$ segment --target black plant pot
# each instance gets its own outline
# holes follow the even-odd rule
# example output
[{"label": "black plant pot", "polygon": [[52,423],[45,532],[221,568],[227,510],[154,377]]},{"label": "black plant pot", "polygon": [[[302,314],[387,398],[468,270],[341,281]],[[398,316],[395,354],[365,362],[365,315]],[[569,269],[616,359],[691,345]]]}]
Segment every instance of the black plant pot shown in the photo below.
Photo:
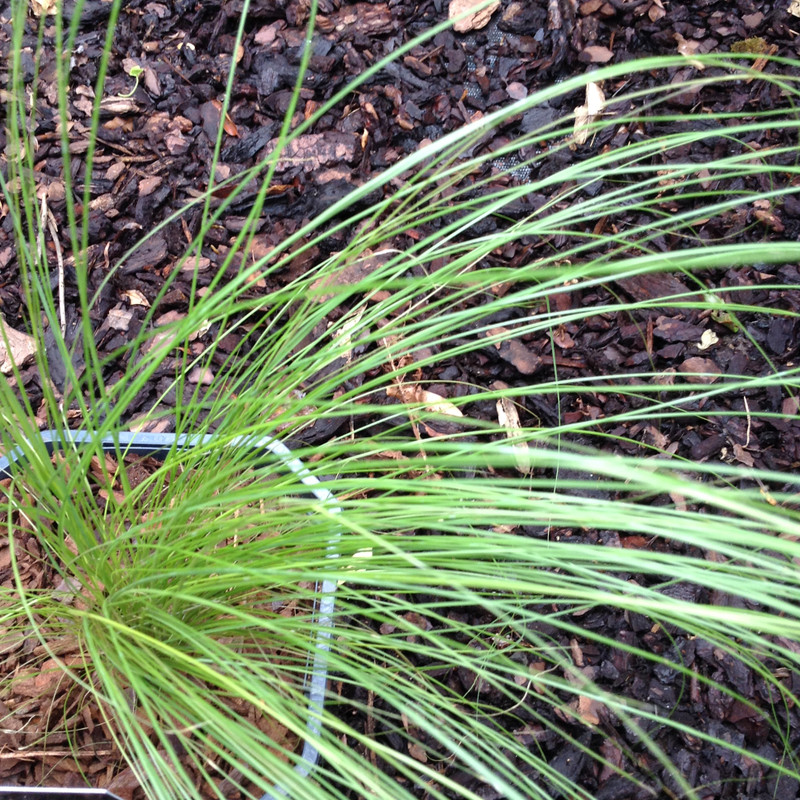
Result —
[{"label": "black plant pot", "polygon": [[[308,707],[307,729],[312,739],[319,733],[318,717],[322,710],[327,679],[328,660],[335,599],[336,581],[322,580],[316,584],[313,614],[317,628],[314,657],[304,678],[304,691]],[[163,460],[173,450],[186,450],[213,440],[213,434],[192,436],[187,435],[122,432],[99,440],[104,452],[149,456]],[[341,510],[335,498],[282,443],[268,436],[255,438],[238,437],[226,446],[265,454],[265,458],[296,475],[312,494],[336,512]],[[75,789],[36,787],[0,786],[0,800],[118,800],[112,793],[99,789]],[[41,441],[49,453],[69,447],[77,447],[96,441],[91,432],[46,430],[40,433]],[[307,776],[317,764],[319,753],[307,739],[295,770],[301,778]],[[28,458],[20,447],[5,456],[0,456],[0,479],[12,477],[14,463],[22,463]],[[277,783],[260,800],[275,800],[288,796],[288,792]],[[331,543],[331,557],[336,557],[336,538]]]}]

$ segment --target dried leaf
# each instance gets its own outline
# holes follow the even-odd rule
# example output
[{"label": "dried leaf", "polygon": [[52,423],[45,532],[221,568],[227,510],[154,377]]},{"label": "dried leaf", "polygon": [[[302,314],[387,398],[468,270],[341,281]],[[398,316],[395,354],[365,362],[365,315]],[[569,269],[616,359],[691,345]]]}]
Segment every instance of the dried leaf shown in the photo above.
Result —
[{"label": "dried leaf", "polygon": [[599,711],[604,707],[603,703],[593,698],[588,697],[584,695],[580,695],[578,700],[577,709],[579,715],[584,722],[589,725],[598,725],[600,722]]},{"label": "dried leaf", "polygon": [[752,468],[755,464],[753,456],[740,445],[734,442],[733,447],[733,451],[734,459],[738,462]]},{"label": "dried leaf", "polygon": [[584,104],[575,108],[575,119],[573,135],[574,142],[579,145],[583,144],[588,140],[589,134],[588,126],[595,122],[602,113],[605,103],[605,95],[600,85],[590,81],[586,86],[586,92]]},{"label": "dried leaf", "polygon": [[149,93],[156,97],[160,97],[162,93],[161,86],[158,75],[153,68],[149,66],[144,66],[144,81],[145,87]]},{"label": "dried leaf", "polygon": [[[529,475],[531,471],[531,460],[528,441],[520,441],[518,437],[522,429],[517,408],[512,398],[506,397],[500,397],[496,403],[498,422],[505,428],[507,436],[512,442],[517,470],[524,475]],[[495,382],[491,388],[508,388],[501,382]]]},{"label": "dried leaf", "polygon": [[[224,132],[230,136],[239,137],[239,133],[237,127],[226,111],[223,126]],[[212,98],[211,103],[221,116],[223,106],[221,102]]]},{"label": "dried leaf", "polygon": [[661,1],[662,0],[655,0],[648,10],[648,15],[652,23],[655,22],[662,18],[666,15],[666,11]]},{"label": "dried leaf", "polygon": [[100,101],[101,113],[105,116],[117,116],[138,113],[139,109],[138,103],[131,98],[127,98],[116,96],[104,98]]},{"label": "dried leaf", "polygon": [[399,384],[386,388],[387,395],[399,399],[404,403],[422,404],[430,412],[456,417],[463,417],[462,412],[452,403],[436,393],[425,390],[418,384]]},{"label": "dried leaf", "polygon": [[581,60],[585,62],[594,63],[608,63],[613,57],[613,51],[606,47],[599,45],[591,45],[584,48],[581,53]]},{"label": "dried leaf", "polygon": [[[677,31],[673,35],[677,43],[677,51],[682,55],[689,58],[696,54],[702,42],[691,39],[687,40]],[[699,71],[703,71],[706,67],[702,62],[692,59],[690,63]]]},{"label": "dried leaf", "polygon": [[31,9],[34,16],[39,17],[49,15],[53,15],[56,13],[57,5],[57,0],[31,0]]},{"label": "dried leaf", "polygon": [[122,291],[122,296],[133,306],[137,306],[150,307],[150,303],[140,290],[132,289],[130,290]]},{"label": "dried leaf", "polygon": [[719,342],[719,338],[710,328],[703,331],[698,348],[700,350],[705,350]]},{"label": "dried leaf", "polygon": [[763,224],[777,233],[782,233],[785,229],[785,228],[782,222],[772,210],[763,208],[756,208],[754,211],[754,216]]},{"label": "dried leaf", "polygon": [[0,373],[7,375],[12,373],[14,365],[21,368],[30,364],[34,359],[36,351],[36,342],[35,338],[25,333],[16,330],[7,325],[0,314]]},{"label": "dried leaf", "polygon": [[426,753],[424,749],[421,745],[417,743],[411,742],[408,747],[408,751],[410,756],[416,760],[422,763],[427,763],[427,757]]}]

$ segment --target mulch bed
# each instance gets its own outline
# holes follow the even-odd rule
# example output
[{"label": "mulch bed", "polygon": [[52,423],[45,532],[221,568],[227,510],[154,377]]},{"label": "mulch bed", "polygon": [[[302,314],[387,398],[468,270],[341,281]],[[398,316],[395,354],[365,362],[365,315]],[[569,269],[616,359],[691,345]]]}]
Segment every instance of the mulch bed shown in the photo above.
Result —
[{"label": "mulch bed", "polygon": [[[221,120],[220,105],[241,4],[142,0],[123,4],[106,86],[109,101],[103,115],[92,181],[88,284],[101,292],[91,320],[101,354],[111,352],[131,339],[198,227],[199,211],[170,223],[104,284],[107,271],[143,234],[205,190],[218,127],[225,125],[222,166],[232,175],[263,158],[279,128],[300,59],[308,4],[299,0],[258,0],[252,4],[228,120]],[[347,193],[419,146],[505,104],[523,89],[531,91],[599,64],[645,55],[672,54],[686,41],[699,52],[725,52],[757,37],[780,55],[799,55],[798,20],[787,13],[787,1],[551,0],[547,3],[503,2],[488,27],[465,34],[444,32],[376,76],[297,142],[293,161],[281,162],[254,246],[264,252]],[[655,309],[638,317],[599,315],[563,327],[555,338],[525,339],[519,347],[488,348],[424,376],[443,397],[460,385],[528,385],[531,380],[568,379],[655,368],[667,375],[687,371],[753,375],[790,364],[797,356],[800,328],[798,316],[744,315],[745,330],[691,310]],[[800,465],[800,422],[726,415],[722,412],[796,412],[776,388],[740,395],[726,394],[695,403],[696,417],[676,423],[629,422],[609,431],[621,453],[642,453],[650,446],[694,461],[719,460],[789,472]],[[299,113],[306,115],[380,57],[444,19],[448,8],[440,1],[341,4],[338,0],[321,0],[318,31]],[[778,761],[784,748],[760,716],[707,690],[680,692],[670,672],[606,648],[567,642],[602,686],[669,710],[685,723]],[[780,718],[787,731],[799,731],[796,709],[770,707],[762,684],[748,667],[699,641],[655,631],[644,617],[596,612],[579,621],[609,637],[676,657]],[[711,798],[794,798],[799,786],[742,757],[709,749],[674,732],[661,744],[689,781]],[[602,770],[551,732],[540,737],[518,711],[507,720],[510,731],[536,739],[536,745],[599,800],[675,795],[662,767],[644,758],[624,763],[647,790]],[[53,70],[46,53],[40,71],[36,169],[66,255],[68,331],[77,331],[75,275],[66,232],[60,139],[54,109]],[[87,0],[72,69],[70,148],[78,180],[83,174],[93,84],[109,5]],[[753,241],[800,238],[800,203],[790,198],[774,210],[747,208],[697,227],[699,240]],[[800,292],[761,288],[765,283],[800,284],[797,264],[734,268],[703,276],[715,287],[747,287],[735,298],[766,308],[800,311]],[[627,410],[632,400],[607,385],[603,391],[554,397],[531,395],[528,412],[546,424],[602,418]],[[667,275],[562,295],[560,310],[612,303],[615,293],[637,300],[690,291],[683,276]],[[202,291],[226,256],[254,197],[247,192],[209,234],[195,286]],[[23,329],[18,267],[8,215],[0,226],[0,308],[9,326]],[[772,109],[780,99],[755,83],[750,91],[707,97],[710,112]],[[180,274],[159,305],[159,319],[170,320],[186,313],[194,274]],[[131,420],[155,403],[175,376],[168,364],[127,409]],[[610,736],[592,742],[609,760],[623,762],[635,744]],[[34,365],[22,370],[22,387],[36,409],[41,405],[40,377]],[[481,145],[491,149],[539,121],[518,121]],[[581,537],[611,546],[652,546],[597,531]],[[22,59],[32,79],[36,29],[31,27]],[[8,10],[0,14],[0,49],[9,55],[10,24]],[[571,96],[549,112],[555,117],[570,113],[584,98]],[[552,722],[584,742],[585,728],[563,718]],[[706,329],[724,342],[710,353],[698,345]],[[75,773],[53,767],[50,783],[71,785]],[[127,98],[134,82],[126,70],[134,63],[144,68],[139,87]],[[620,209],[618,227],[643,223],[634,212]],[[699,164],[714,157],[711,143],[690,153]],[[252,288],[259,293],[292,276],[273,275]],[[310,445],[335,432],[328,427],[303,434]],[[511,262],[528,256],[522,245],[497,255]],[[13,773],[7,748],[0,762],[0,781]],[[56,350],[49,354],[55,384],[63,373]],[[495,321],[508,326],[529,312],[521,309]],[[499,796],[456,775],[487,800]],[[470,676],[453,674],[450,679],[471,691]],[[207,346],[217,333],[213,328],[198,338],[198,347]],[[105,376],[110,385],[123,373],[121,363]],[[582,153],[563,150],[559,167]],[[715,603],[739,603],[739,599],[714,597]],[[766,136],[756,147],[777,144]],[[678,243],[655,242],[666,250]]]}]

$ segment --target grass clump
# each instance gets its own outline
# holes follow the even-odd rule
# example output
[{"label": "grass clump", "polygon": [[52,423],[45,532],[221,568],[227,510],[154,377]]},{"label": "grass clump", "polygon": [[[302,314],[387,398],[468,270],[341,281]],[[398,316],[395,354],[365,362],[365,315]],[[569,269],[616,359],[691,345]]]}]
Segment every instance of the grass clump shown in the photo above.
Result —
[{"label": "grass clump", "polygon": [[[145,234],[98,285],[88,262],[90,182],[74,182],[65,146],[66,209],[80,321],[74,336],[62,329],[36,196],[33,143],[21,61],[11,58],[8,177],[1,185],[14,230],[28,332],[37,340],[42,406],[31,406],[19,364],[0,388],[1,450],[25,455],[4,486],[4,531],[12,563],[0,597],[5,641],[35,640],[40,660],[22,664],[25,679],[50,669],[96,704],[136,780],[158,800],[192,796],[198,776],[210,797],[236,789],[256,797],[280,784],[292,797],[473,797],[483,783],[505,798],[591,797],[585,773],[566,770],[561,755],[633,783],[644,793],[701,798],[704,787],[672,757],[701,742],[778,779],[798,776],[791,726],[798,639],[796,479],[778,461],[756,469],[747,434],[796,424],[797,367],[768,355],[761,331],[774,320],[796,318],[778,299],[791,290],[781,270],[800,257],[800,245],[781,236],[780,210],[797,193],[796,63],[772,57],[761,73],[736,56],[647,59],[570,78],[436,140],[375,176],[263,253],[258,225],[282,152],[344,96],[341,92],[299,126],[292,123],[303,80],[300,76],[273,153],[229,182],[230,194],[214,207],[213,186],[182,213],[200,212],[196,235],[144,314],[139,333],[109,353],[96,346],[91,311],[124,262],[177,219],[172,217]],[[181,318],[159,325],[160,303],[187,268],[196,290],[209,235],[253,179],[261,188],[236,240]],[[168,420],[178,435],[213,436],[190,451],[175,445],[137,487],[120,467],[127,447],[119,432]],[[319,648],[318,582],[337,585],[335,613],[321,624],[329,644],[327,703],[309,711],[298,682]],[[531,110],[585,97],[603,87],[604,104],[576,128],[576,113],[562,114],[488,152],[478,146]],[[283,438],[335,496],[336,505],[310,494],[298,475],[237,442]],[[644,360],[619,365],[609,351],[577,368],[568,351],[617,328],[644,341]],[[686,96],[710,103],[757,80],[778,109],[745,115],[685,108]],[[666,369],[651,340],[681,325],[700,349]],[[714,424],[728,436],[719,461],[692,460],[688,430]],[[53,460],[35,434],[39,425],[62,432],[76,427],[93,435]],[[98,79],[85,176],[98,146],[99,107],[118,9],[115,4]],[[718,726],[687,724],[678,709],[687,696],[721,709]],[[477,385],[468,364],[498,354],[515,369]],[[310,781],[295,770],[299,742],[310,742],[322,758]],[[167,365],[170,377],[145,415],[129,409]],[[758,732],[732,740],[722,724],[734,704]],[[66,60],[56,58],[62,136],[70,107]],[[55,17],[55,41],[68,53],[79,23]],[[666,677],[647,694],[634,684],[639,666]],[[523,182],[498,169],[498,159],[511,156],[531,173]],[[726,286],[719,275],[746,266],[754,282]],[[714,360],[726,346],[748,352],[748,359]],[[57,353],[66,376],[54,386],[50,353]],[[50,576],[47,585],[30,585],[31,563]],[[610,618],[636,634],[611,640]],[[113,464],[101,450],[106,437],[119,441]],[[16,5],[15,38],[22,42],[24,14]],[[91,465],[109,497],[100,504]],[[248,30],[246,5],[235,44]],[[72,602],[48,588],[60,581]],[[213,373],[210,386],[187,376]],[[715,160],[698,162],[713,144]],[[232,73],[222,107],[230,106]]]}]

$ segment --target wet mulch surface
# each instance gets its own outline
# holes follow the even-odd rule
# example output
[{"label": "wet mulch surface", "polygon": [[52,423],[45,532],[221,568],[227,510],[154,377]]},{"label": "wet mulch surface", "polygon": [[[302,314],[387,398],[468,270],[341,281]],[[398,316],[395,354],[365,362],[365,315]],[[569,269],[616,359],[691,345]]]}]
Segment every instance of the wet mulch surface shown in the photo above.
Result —
[{"label": "wet mulch surface", "polygon": [[[210,183],[208,171],[219,126],[226,126],[218,178],[238,173],[264,156],[274,144],[301,57],[308,3],[298,0],[256,0],[251,7],[228,119],[221,119],[221,106],[241,3],[138,0],[122,5],[91,181],[88,285],[99,293],[92,321],[101,353],[111,352],[132,338],[197,230],[200,211],[191,211],[168,224],[105,282],[109,268],[147,231],[198,196]],[[519,3],[503,1],[487,27],[467,33],[443,32],[367,82],[296,143],[290,156],[280,162],[254,246],[264,252],[347,193],[421,145],[505,104],[515,97],[600,64],[644,55],[726,51],[758,36],[772,53],[797,56],[800,43],[787,1],[555,0]],[[639,317],[600,315],[562,328],[553,339],[516,341],[464,359],[427,378],[465,386],[500,381],[519,386],[534,379],[576,378],[655,368],[667,375],[683,372],[759,374],[797,358],[798,317],[745,315],[746,335],[726,321],[690,310],[656,309]],[[650,446],[696,461],[716,459],[789,472],[800,464],[800,425],[778,419],[717,416],[723,411],[795,413],[796,401],[769,389],[744,396],[729,395],[697,401],[693,424],[629,422],[612,431],[621,452],[637,453]],[[338,0],[322,0],[313,54],[297,114],[307,115],[378,59],[445,18],[448,6],[442,0],[344,4]],[[703,687],[682,691],[671,672],[613,650],[564,640],[582,668],[602,685],[679,716],[684,723],[779,762],[784,746],[754,710]],[[764,686],[748,667],[698,640],[671,637],[636,615],[607,614],[579,620],[612,639],[673,656],[780,718],[786,731],[799,731],[796,708],[770,708]],[[635,743],[610,735],[589,743],[642,781],[641,787],[601,769],[553,733],[541,733],[516,715],[507,724],[600,800],[674,795],[664,768],[644,757],[625,762]],[[690,782],[711,798],[792,798],[799,787],[750,760],[672,733],[661,745]],[[68,331],[76,331],[74,264],[66,230],[60,135],[56,123],[53,64],[46,55],[40,67],[40,112],[34,134],[37,179],[65,255]],[[87,0],[71,69],[69,146],[76,180],[84,180],[92,93],[109,5],[99,0]],[[203,290],[227,255],[254,198],[248,191],[210,233],[200,263],[179,276],[159,304],[157,320],[170,321],[185,313],[192,290]],[[743,241],[799,237],[800,203],[790,198],[779,209],[749,208],[697,227],[699,239]],[[743,302],[794,312],[800,310],[800,293],[761,288],[765,283],[800,285],[797,265],[721,269],[707,278],[719,287],[746,288],[735,296]],[[626,410],[632,399],[609,391],[554,397],[530,396],[529,414],[547,424],[606,417]],[[611,303],[615,294],[643,300],[690,290],[684,277],[664,274],[656,279],[630,280],[557,298],[560,310]],[[10,218],[0,221],[0,308],[9,327],[22,330],[21,292]],[[747,91],[709,98],[711,112],[769,109],[780,99],[756,82]],[[129,410],[131,420],[153,405],[173,379],[172,367],[138,395]],[[37,409],[41,400],[40,376],[32,365],[22,371],[22,387]],[[0,759],[0,781],[18,777],[21,760],[5,743]],[[491,148],[542,121],[534,117],[518,121],[481,146]],[[29,81],[34,77],[35,30],[32,26],[21,56]],[[582,538],[616,546],[651,546],[646,542],[585,533]],[[0,11],[0,46],[7,57],[10,47],[10,12]],[[77,775],[54,764],[47,777],[51,783],[72,785]],[[552,722],[582,742],[589,742],[584,728],[566,718]],[[571,113],[584,97],[570,97],[548,112],[554,118]],[[711,352],[699,345],[707,329],[725,342]],[[617,226],[642,224],[635,212],[620,209]],[[471,676],[452,674],[451,683],[472,691]],[[50,360],[54,383],[63,375],[55,349]],[[738,603],[736,598],[696,596],[697,602]],[[496,257],[523,260],[528,253],[511,248]],[[457,774],[486,800],[498,796]],[[130,71],[136,64],[144,69],[135,92]],[[699,164],[716,155],[710,150],[690,153]],[[213,340],[214,329],[198,336],[199,349]],[[121,375],[122,363],[106,375],[110,385]],[[304,440],[312,443],[331,431],[311,432]],[[652,79],[666,81],[681,77],[676,71]],[[765,133],[759,149],[777,144]],[[513,324],[513,312],[496,324]],[[565,149],[561,159],[582,157]],[[270,291],[267,281],[253,291]]]}]

